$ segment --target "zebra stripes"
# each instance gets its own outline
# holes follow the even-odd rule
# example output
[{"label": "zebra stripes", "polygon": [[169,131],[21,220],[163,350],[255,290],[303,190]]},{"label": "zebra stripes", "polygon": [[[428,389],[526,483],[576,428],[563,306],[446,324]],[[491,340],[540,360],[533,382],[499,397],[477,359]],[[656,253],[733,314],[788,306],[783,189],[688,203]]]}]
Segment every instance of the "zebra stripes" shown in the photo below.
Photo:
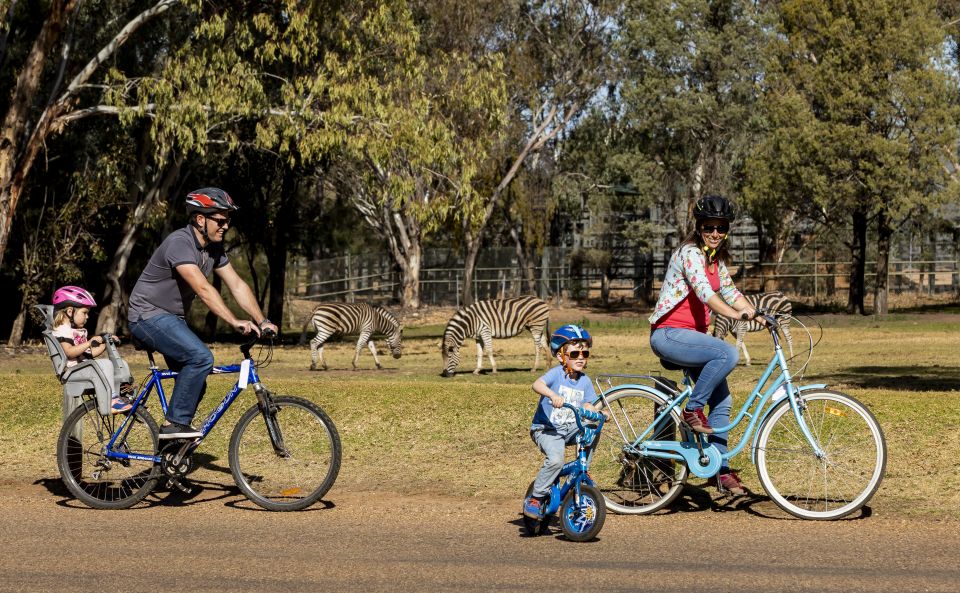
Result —
[{"label": "zebra stripes", "polygon": [[359,335],[352,367],[356,370],[361,351],[365,345],[369,347],[377,368],[382,368],[372,337],[375,333],[385,335],[388,346],[394,358],[400,358],[401,354],[402,326],[395,316],[381,306],[372,306],[366,303],[322,303],[314,309],[310,321],[317,333],[310,343],[311,353],[311,363],[310,370],[317,370],[318,361],[326,371],[328,367],[323,356],[323,345],[332,335]]},{"label": "zebra stripes", "polygon": [[[715,315],[713,335],[718,338],[723,339],[729,332],[737,338],[737,347],[743,350],[746,365],[750,366],[751,362],[749,354],[744,344],[745,333],[758,331],[766,327],[759,322],[754,320],[745,321],[732,319],[721,315]],[[792,313],[792,305],[781,292],[777,291],[743,296],[755,309],[761,309],[768,312],[790,314]],[[792,337],[789,326],[790,318],[785,316],[779,322],[789,347],[790,353],[793,357]]]},{"label": "zebra stripes", "polygon": [[547,347],[546,333],[550,310],[547,304],[538,298],[528,296],[524,297],[496,300],[480,301],[455,313],[446,326],[441,344],[443,367],[442,375],[448,377],[453,376],[460,360],[460,348],[466,337],[473,337],[477,344],[477,366],[473,373],[478,375],[481,369],[484,349],[487,351],[493,373],[497,372],[493,352],[492,338],[512,338],[527,328],[531,333],[535,346],[535,359],[532,371],[538,368],[540,360],[540,350]]}]

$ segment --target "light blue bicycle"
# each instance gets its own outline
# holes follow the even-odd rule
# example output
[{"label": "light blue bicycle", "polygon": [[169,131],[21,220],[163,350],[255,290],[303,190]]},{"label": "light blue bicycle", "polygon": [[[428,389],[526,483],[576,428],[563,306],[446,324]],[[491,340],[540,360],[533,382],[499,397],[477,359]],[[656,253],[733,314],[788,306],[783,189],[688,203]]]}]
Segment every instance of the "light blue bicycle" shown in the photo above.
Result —
[{"label": "light blue bicycle", "polygon": [[[762,311],[775,347],[772,358],[753,390],[729,425],[714,428],[716,432],[730,431],[749,418],[743,437],[722,456],[717,448],[683,422],[680,413],[693,388],[690,378],[685,370],[682,387],[659,375],[601,375],[596,377],[599,397],[595,404],[611,411],[610,425],[594,456],[591,473],[610,511],[626,514],[651,514],[669,505],[680,493],[690,473],[704,479],[718,474],[723,460],[733,458],[749,445],[761,484],[774,502],[783,510],[799,518],[825,520],[842,518],[862,508],[875,493],[883,478],[886,461],[886,445],[881,427],[867,407],[849,395],[828,389],[825,384],[795,385],[779,342],[777,317]],[[804,369],[811,359],[814,345],[809,330],[810,346]],[[667,369],[681,369],[665,363]]]}]

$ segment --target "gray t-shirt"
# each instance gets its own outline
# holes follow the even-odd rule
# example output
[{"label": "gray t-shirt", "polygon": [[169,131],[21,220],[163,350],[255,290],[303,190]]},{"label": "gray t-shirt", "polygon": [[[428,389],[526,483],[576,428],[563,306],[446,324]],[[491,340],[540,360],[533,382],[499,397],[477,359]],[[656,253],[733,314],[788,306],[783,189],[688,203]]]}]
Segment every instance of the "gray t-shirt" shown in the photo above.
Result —
[{"label": "gray t-shirt", "polygon": [[130,296],[128,312],[128,321],[135,322],[166,313],[177,315],[182,318],[196,295],[194,291],[175,269],[179,264],[196,264],[204,275],[208,276],[212,270],[226,266],[229,262],[222,243],[211,243],[202,248],[191,226],[189,225],[170,234],[154,252],[139,278]]}]

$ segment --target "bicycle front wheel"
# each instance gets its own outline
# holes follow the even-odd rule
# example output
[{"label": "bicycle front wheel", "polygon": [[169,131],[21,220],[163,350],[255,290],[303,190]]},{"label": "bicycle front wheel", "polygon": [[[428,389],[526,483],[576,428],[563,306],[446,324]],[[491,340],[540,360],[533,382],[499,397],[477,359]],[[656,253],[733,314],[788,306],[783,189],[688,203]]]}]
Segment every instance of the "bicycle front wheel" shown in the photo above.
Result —
[{"label": "bicycle front wheel", "polygon": [[[641,515],[653,513],[669,505],[680,493],[687,478],[688,470],[686,464],[679,461],[645,456],[632,452],[637,440],[654,422],[667,406],[667,397],[642,390],[624,390],[607,398],[611,419],[605,423],[603,433],[591,460],[590,475],[603,496],[607,508],[616,513]],[[680,415],[675,408],[647,436],[646,440],[675,440],[681,437]],[[603,407],[603,399],[597,404]]]},{"label": "bicycle front wheel", "polygon": [[[107,447],[112,437],[121,426],[127,415],[100,416],[95,401],[87,401],[69,415],[60,432],[57,448],[57,462],[61,477],[70,492],[85,505],[99,509],[117,509],[128,508],[139,502],[152,491],[160,475],[159,466],[151,461],[107,458]],[[114,451],[155,456],[158,448],[158,429],[156,421],[140,406],[116,440]]]},{"label": "bicycle front wheel", "polygon": [[788,398],[778,403],[760,429],[756,454],[758,475],[765,490],[780,508],[799,518],[825,520],[841,518],[859,509],[868,502],[878,488],[884,475],[886,460],[886,444],[880,425],[872,414],[862,403],[845,394],[827,390],[802,392],[799,398],[804,420],[815,441],[825,454],[821,459],[816,456],[796,420]]},{"label": "bicycle front wheel", "polygon": [[[251,501],[268,510],[281,511],[299,510],[309,506],[321,498],[332,486],[338,474],[341,460],[341,442],[334,423],[319,406],[303,398],[284,396],[272,398],[273,412],[268,420],[256,404],[247,410],[236,425],[229,446],[229,462],[236,484]],[[275,429],[273,438],[268,428],[268,421]]]}]

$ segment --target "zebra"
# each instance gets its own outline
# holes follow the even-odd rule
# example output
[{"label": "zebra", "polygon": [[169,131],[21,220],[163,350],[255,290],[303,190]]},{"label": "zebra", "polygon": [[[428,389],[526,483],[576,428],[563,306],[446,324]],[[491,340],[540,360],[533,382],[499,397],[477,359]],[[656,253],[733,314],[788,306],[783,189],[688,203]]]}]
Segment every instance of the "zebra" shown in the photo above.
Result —
[{"label": "zebra", "polygon": [[506,338],[516,336],[525,328],[531,332],[535,346],[535,359],[532,372],[538,368],[540,360],[540,350],[547,348],[547,330],[550,311],[548,305],[538,298],[528,296],[508,299],[480,301],[456,312],[446,325],[441,344],[441,351],[444,367],[441,375],[447,377],[453,376],[460,360],[459,349],[466,337],[473,337],[477,344],[477,366],[473,373],[480,374],[484,348],[488,353],[493,374],[497,372],[492,343],[493,338]]},{"label": "zebra", "polygon": [[[737,347],[743,350],[745,358],[745,363],[748,367],[752,363],[744,342],[745,333],[757,331],[766,328],[760,322],[753,320],[746,321],[733,319],[720,315],[716,315],[714,324],[713,335],[718,338],[723,339],[729,332],[737,338]],[[792,305],[780,291],[743,295],[749,304],[755,308],[774,313],[792,314]],[[789,347],[790,355],[793,356],[792,336],[789,327],[790,317],[785,317],[779,322]]]},{"label": "zebra", "polygon": [[352,367],[356,370],[361,351],[366,344],[373,355],[377,370],[382,368],[372,337],[375,333],[386,335],[386,341],[395,360],[401,358],[402,325],[393,314],[379,306],[372,306],[366,303],[322,303],[315,308],[309,321],[313,326],[317,333],[310,343],[311,353],[311,361],[310,370],[319,370],[317,366],[319,361],[325,371],[328,367],[323,356],[323,345],[332,335],[359,335]]}]

